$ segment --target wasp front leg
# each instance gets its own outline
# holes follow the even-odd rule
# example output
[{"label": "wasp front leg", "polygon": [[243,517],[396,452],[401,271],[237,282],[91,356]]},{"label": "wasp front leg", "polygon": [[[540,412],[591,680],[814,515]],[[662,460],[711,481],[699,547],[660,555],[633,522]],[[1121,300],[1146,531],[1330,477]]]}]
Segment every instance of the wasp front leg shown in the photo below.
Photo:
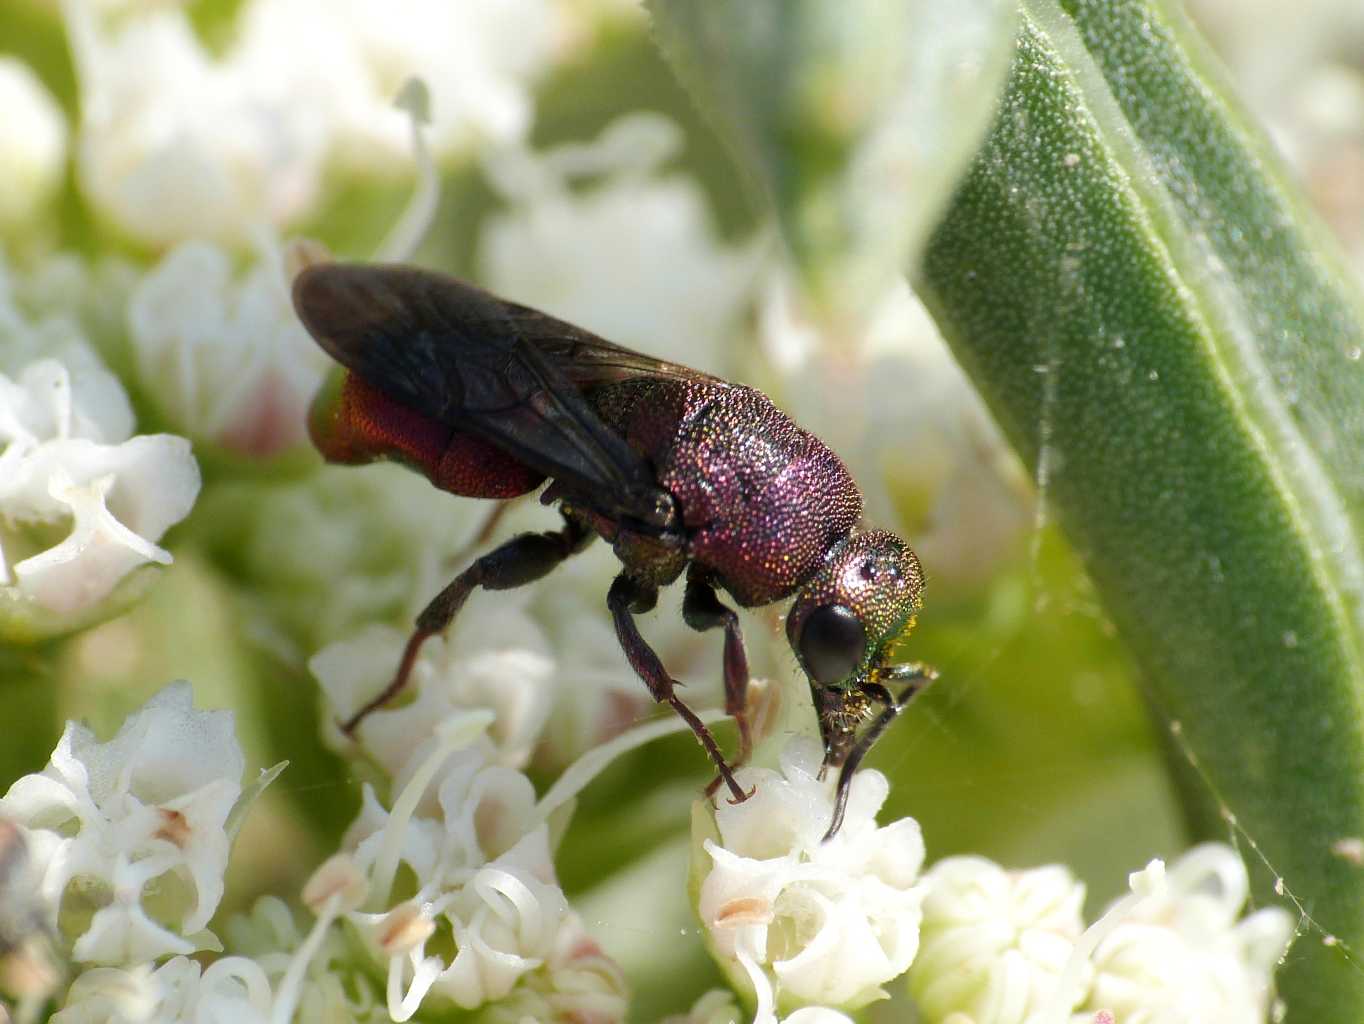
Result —
[{"label": "wasp front leg", "polygon": [[[684,621],[696,631],[724,628],[723,674],[726,712],[735,720],[739,736],[738,752],[732,766],[736,768],[746,763],[751,754],[752,745],[751,728],[747,715],[747,693],[750,677],[746,653],[737,613],[721,602],[712,583],[694,563],[688,573],[683,608]],[[717,777],[707,789],[707,796],[711,795],[723,779]]]}]

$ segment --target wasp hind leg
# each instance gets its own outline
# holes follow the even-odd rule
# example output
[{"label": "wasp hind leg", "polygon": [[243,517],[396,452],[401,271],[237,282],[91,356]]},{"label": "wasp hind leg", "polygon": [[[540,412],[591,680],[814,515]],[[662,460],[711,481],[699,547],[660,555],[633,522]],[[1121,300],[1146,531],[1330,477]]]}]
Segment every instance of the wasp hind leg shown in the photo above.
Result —
[{"label": "wasp hind leg", "polygon": [[438,594],[417,617],[416,627],[407,642],[395,676],[385,689],[340,725],[349,736],[369,714],[386,704],[406,686],[421,646],[429,638],[444,631],[451,623],[475,589],[498,590],[512,589],[541,578],[562,562],[585,547],[592,535],[584,525],[566,516],[564,529],[551,532],[519,534],[477,559]]},{"label": "wasp hind leg", "polygon": [[690,727],[715,765],[721,778],[730,790],[734,803],[743,802],[749,795],[739,785],[708,728],[699,718],[675,693],[676,683],[668,674],[661,661],[639,632],[633,617],[652,608],[657,600],[657,587],[637,581],[623,572],[612,583],[607,598],[619,641],[631,665],[658,703],[667,703]]},{"label": "wasp hind leg", "polygon": [[[751,729],[747,714],[747,693],[750,676],[744,643],[737,613],[721,602],[713,585],[694,564],[688,573],[683,608],[684,621],[698,632],[720,627],[724,629],[723,673],[726,711],[735,721],[739,736],[739,747],[732,767],[736,768],[746,763],[751,753],[752,745]],[[706,795],[711,796],[724,779],[718,775],[707,788]]]}]

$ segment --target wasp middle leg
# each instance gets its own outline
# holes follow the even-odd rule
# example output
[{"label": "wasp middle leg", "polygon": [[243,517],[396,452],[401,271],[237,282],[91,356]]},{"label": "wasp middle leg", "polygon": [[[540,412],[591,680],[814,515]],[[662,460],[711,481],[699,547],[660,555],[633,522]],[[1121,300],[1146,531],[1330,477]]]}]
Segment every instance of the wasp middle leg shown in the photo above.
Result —
[{"label": "wasp middle leg", "polygon": [[[747,693],[750,676],[744,643],[737,613],[721,602],[713,585],[693,563],[688,573],[683,608],[683,618],[689,626],[698,631],[724,628],[723,674],[726,712],[735,720],[739,736],[738,751],[731,767],[737,768],[748,761],[752,746],[751,728],[747,715]],[[723,779],[718,776],[707,789],[707,796],[712,795]]]}]

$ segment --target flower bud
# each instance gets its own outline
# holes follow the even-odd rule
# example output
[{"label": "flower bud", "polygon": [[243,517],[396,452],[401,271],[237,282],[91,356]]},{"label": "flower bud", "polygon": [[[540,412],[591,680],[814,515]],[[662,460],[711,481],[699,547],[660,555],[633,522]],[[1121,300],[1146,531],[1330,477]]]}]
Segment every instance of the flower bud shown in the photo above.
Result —
[{"label": "flower bud", "polygon": [[26,64],[16,58],[0,57],[0,111],[4,111],[4,129],[0,133],[0,180],[5,183],[0,192],[0,232],[27,225],[46,205],[61,182],[66,164],[68,129],[61,109],[42,83]]}]

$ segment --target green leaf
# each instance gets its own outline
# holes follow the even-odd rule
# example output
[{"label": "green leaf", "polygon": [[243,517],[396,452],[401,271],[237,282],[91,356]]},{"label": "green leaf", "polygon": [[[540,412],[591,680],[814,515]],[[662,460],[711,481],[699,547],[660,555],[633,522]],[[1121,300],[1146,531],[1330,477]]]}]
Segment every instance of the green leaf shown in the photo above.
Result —
[{"label": "green leaf", "polygon": [[950,343],[1034,472],[1046,506],[1063,524],[1145,674],[1151,705],[1196,767],[1189,777],[1203,831],[1225,838],[1229,826],[1206,811],[1234,815],[1233,833],[1258,872],[1260,900],[1275,903],[1274,877],[1338,946],[1308,926],[1288,956],[1278,981],[1292,1021],[1364,1020],[1364,951],[1364,869],[1341,853],[1340,840],[1364,835],[1364,728],[1360,690],[1364,679],[1364,327],[1335,253],[1289,186],[1265,142],[1225,93],[1204,47],[1179,15],[1144,0],[1024,0],[1019,47],[996,123],[927,249],[919,287]]}]

